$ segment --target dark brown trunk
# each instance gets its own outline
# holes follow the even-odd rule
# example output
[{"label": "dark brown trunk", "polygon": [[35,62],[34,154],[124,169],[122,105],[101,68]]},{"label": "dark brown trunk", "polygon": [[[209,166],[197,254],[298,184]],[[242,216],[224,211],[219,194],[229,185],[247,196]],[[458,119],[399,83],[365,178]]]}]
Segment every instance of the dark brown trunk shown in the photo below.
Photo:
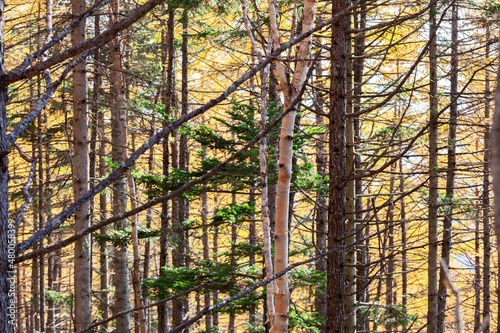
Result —
[{"label": "dark brown trunk", "polygon": [[[328,255],[327,272],[327,294],[328,302],[326,328],[327,333],[342,333],[344,329],[344,246],[345,192],[343,185],[346,179],[345,168],[345,157],[346,151],[345,132],[346,112],[345,108],[346,84],[346,21],[345,17],[332,26],[331,48],[330,95],[330,101],[331,105],[329,117],[329,191],[328,214],[328,250],[332,252]],[[344,0],[334,0],[332,4],[332,16],[344,9],[347,5]]]},{"label": "dark brown trunk", "polygon": [[439,175],[438,164],[438,97],[437,59],[437,47],[436,36],[437,26],[436,22],[437,4],[437,0],[432,0],[430,5],[429,14],[430,27],[429,34],[430,38],[429,51],[429,70],[430,74],[429,78],[430,82],[429,87],[429,188],[429,208],[428,219],[429,223],[428,242],[428,298],[427,329],[427,333],[437,333],[438,297],[437,283],[438,275],[438,242],[438,179]]},{"label": "dark brown trunk", "polygon": [[[452,228],[455,173],[456,165],[456,140],[457,118],[457,106],[458,70],[458,7],[455,2],[452,9],[452,46],[450,82],[450,96],[451,100],[448,139],[448,154],[446,182],[446,198],[448,205],[445,209],[445,214],[443,222],[443,235],[441,259],[449,266],[451,249]],[[438,322],[437,327],[438,333],[443,333],[445,330],[445,323],[447,292],[443,282],[445,278],[443,269],[441,270],[439,280],[440,281],[438,293]]]},{"label": "dark brown trunk", "polygon": [[[165,112],[168,116],[172,114],[172,106],[174,99],[173,75],[174,49],[173,39],[174,31],[174,24],[175,12],[170,9],[167,24],[167,31],[162,31],[162,54],[163,76],[166,77],[166,87],[161,91],[162,102],[165,106]],[[162,210],[161,221],[162,231],[160,237],[160,275],[164,276],[161,267],[165,267],[169,264],[168,255],[168,236],[166,232],[170,227],[169,214],[169,203],[167,201],[162,203]],[[163,303],[158,306],[158,329],[159,333],[166,333],[169,329],[169,303]],[[168,136],[163,139],[162,147],[163,149],[163,163],[162,161],[163,175],[169,177],[169,138]],[[162,124],[166,125],[166,121]]]},{"label": "dark brown trunk", "polygon": [[[490,80],[489,71],[485,70],[485,113],[484,118],[487,124],[484,132],[483,179],[482,203],[483,221],[483,314],[482,318],[483,322],[488,316],[491,317],[491,302],[490,287],[491,273],[490,269],[491,251],[491,247],[490,236],[491,230],[489,214],[490,204],[490,182],[489,178],[490,158],[490,129],[487,122],[489,121],[490,113]],[[486,42],[486,58],[490,58],[490,44]],[[486,31],[486,40],[489,40],[490,36],[490,26],[487,24]],[[490,332],[490,325],[487,325],[483,332],[488,333]]]}]

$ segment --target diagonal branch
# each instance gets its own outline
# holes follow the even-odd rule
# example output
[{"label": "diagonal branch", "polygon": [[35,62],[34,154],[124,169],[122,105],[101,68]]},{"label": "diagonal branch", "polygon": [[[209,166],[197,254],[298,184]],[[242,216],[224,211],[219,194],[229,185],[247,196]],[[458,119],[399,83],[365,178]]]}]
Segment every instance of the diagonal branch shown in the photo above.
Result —
[{"label": "diagonal branch", "polygon": [[[41,57],[51,48],[56,44],[62,40],[67,34],[83,20],[99,10],[110,1],[108,0],[101,0],[88,9],[87,11],[79,15],[73,20],[65,27],[53,38],[45,42],[44,46],[39,50],[27,56],[21,64],[9,72],[8,75],[12,73],[13,74],[21,73],[23,71],[31,64],[37,59]],[[50,38],[52,28],[51,23],[47,25],[48,28],[47,39]],[[50,17],[48,14],[46,18]]]},{"label": "diagonal branch", "polygon": [[25,201],[21,207],[16,217],[14,224],[14,228],[17,229],[23,217],[27,211],[30,204],[31,204],[32,200],[32,194],[28,192],[29,186],[30,186],[34,176],[36,169],[37,162],[37,158],[35,157],[32,162],[32,166],[31,166],[27,181],[23,188],[23,192],[25,196],[26,200]]},{"label": "diagonal branch", "polygon": [[[134,165],[137,160],[143,153],[156,144],[164,137],[184,123],[204,113],[228,98],[228,96],[246,81],[257,73],[272,61],[281,53],[288,48],[300,42],[311,34],[324,28],[340,18],[354,8],[355,5],[352,5],[322,23],[282,45],[263,61],[258,64],[248,71],[230,86],[220,95],[192,112],[182,116],[165,127],[158,132],[135,151],[130,156],[125,162],[97,185],[83,195],[69,206],[37,232],[24,242],[16,246],[16,253],[21,254],[41,239],[45,237],[58,227],[77,210],[76,209],[100,192],[116,180],[124,173]],[[301,93],[291,101],[294,107],[300,100]],[[167,200],[181,193],[178,189],[170,194]],[[204,180],[204,178],[192,184],[191,187]],[[18,258],[18,262],[25,260],[24,257]],[[137,210],[129,211],[135,214]],[[307,86],[304,84],[302,90]],[[312,73],[313,65],[310,69]],[[122,219],[125,217],[121,217],[117,219]],[[362,0],[358,0],[357,4]]]},{"label": "diagonal branch", "polygon": [[[16,258],[17,263],[45,254],[66,246],[87,235],[105,226],[136,214],[164,201],[169,200],[178,196],[187,190],[196,185],[203,182],[219,172],[220,169],[243,154],[246,150],[256,144],[259,140],[267,135],[300,101],[300,97],[305,89],[306,84],[304,84],[300,93],[296,98],[292,99],[290,106],[262,132],[243,147],[237,152],[216,166],[205,174],[185,184],[179,188],[165,195],[150,201],[138,207],[127,212],[121,213],[91,226],[56,244],[43,248],[35,250],[25,255]],[[140,154],[154,144],[155,138],[159,141],[163,132],[168,133],[182,124],[181,120],[186,119],[191,115],[197,111],[196,110],[182,117],[159,132],[134,152],[130,158],[121,166],[100,183],[81,197],[52,220],[48,222],[46,226],[40,230],[23,243],[19,244],[16,248],[17,253],[23,252],[48,234],[74,212],[78,206],[82,204],[87,197],[89,198],[100,192],[117,178],[133,164]],[[308,73],[309,77],[312,73],[313,66],[311,66]]]},{"label": "diagonal branch", "polygon": [[207,314],[215,310],[222,308],[231,303],[245,296],[259,288],[281,277],[287,273],[291,270],[299,266],[304,265],[317,260],[322,257],[327,255],[334,251],[339,250],[336,248],[320,254],[312,258],[299,262],[293,264],[276,274],[271,277],[264,280],[243,291],[236,295],[230,297],[214,305],[206,307],[197,314],[185,322],[169,331],[169,333],[177,333],[188,327],[193,324],[197,321],[202,318]]},{"label": "diagonal branch", "polygon": [[58,87],[77,64],[84,60],[92,51],[94,48],[86,51],[78,58],[69,63],[57,81],[53,82],[50,81],[50,74],[46,73],[45,78],[47,82],[48,87],[44,94],[40,97],[32,109],[19,123],[7,137],[7,142],[6,149],[8,150],[16,141],[19,137],[26,129],[38,116],[47,104],[54,93]]},{"label": "diagonal branch", "polygon": [[105,44],[111,41],[116,35],[116,34],[125,29],[146,15],[150,11],[158,5],[162,3],[165,0],[150,0],[141,6],[130,15],[114,24],[100,34],[86,41],[67,49],[63,52],[55,55],[30,67],[23,70],[13,70],[2,76],[0,76],[0,81],[3,81],[7,85],[17,81],[29,78],[34,76],[53,66],[101,44]]}]

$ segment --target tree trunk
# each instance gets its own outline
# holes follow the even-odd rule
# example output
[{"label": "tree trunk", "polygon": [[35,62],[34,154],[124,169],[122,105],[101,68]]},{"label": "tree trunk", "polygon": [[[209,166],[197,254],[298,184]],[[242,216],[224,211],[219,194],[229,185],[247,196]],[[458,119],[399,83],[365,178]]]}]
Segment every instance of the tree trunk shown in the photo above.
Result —
[{"label": "tree trunk", "polygon": [[[450,263],[452,229],[453,209],[456,161],[456,141],[457,119],[457,103],[456,99],[458,96],[457,92],[458,82],[458,6],[454,2],[452,10],[452,33],[450,87],[450,96],[451,100],[449,128],[448,135],[448,154],[446,184],[446,199],[449,205],[446,207],[443,225],[443,238],[441,259],[445,261],[448,267]],[[447,294],[446,288],[443,282],[445,278],[443,269],[441,270],[439,280],[440,281],[438,293],[438,333],[443,333],[445,329],[446,304]]]},{"label": "tree trunk", "polygon": [[[171,116],[174,92],[173,87],[173,81],[174,43],[174,24],[175,12],[170,8],[167,24],[167,31],[162,31],[162,40],[163,44],[162,49],[163,76],[166,77],[166,87],[161,91],[162,98],[162,102],[165,106],[165,113]],[[169,217],[169,211],[168,200],[162,203],[161,223],[162,231],[160,237],[160,276],[164,275],[162,268],[168,266],[168,236],[166,231],[170,228]],[[158,329],[159,333],[166,333],[169,329],[169,303],[163,303],[158,306]],[[162,161],[163,175],[169,177],[169,135],[163,139],[162,148],[163,146],[163,163]],[[166,121],[164,121],[163,125],[166,125]]]},{"label": "tree trunk", "polygon": [[[89,126],[87,108],[87,86],[86,61],[84,60],[75,67],[73,73],[73,135],[74,145],[73,168],[73,191],[75,200],[89,190],[89,143],[88,130]],[[75,311],[75,330],[81,330],[87,327],[91,324],[91,300],[90,296],[91,286],[91,240],[90,235],[82,238],[75,242],[75,252],[74,259],[75,271],[74,275]],[[75,233],[88,228],[90,224],[89,214],[91,205],[87,202],[79,207],[75,213]],[[73,30],[72,39],[72,44],[77,45],[86,40],[85,31],[86,20],[84,20]],[[72,0],[72,13],[74,17],[86,11],[86,2],[83,0]]]},{"label": "tree trunk", "polygon": [[[328,333],[342,333],[344,329],[344,270],[345,266],[344,255],[344,246],[345,192],[343,184],[346,178],[345,158],[346,154],[346,139],[345,135],[346,123],[346,37],[347,23],[345,18],[339,20],[337,24],[332,25],[331,47],[330,90],[330,101],[331,105],[329,117],[329,192],[328,215],[328,250],[332,252],[328,256],[327,279],[327,291],[328,303],[326,324]],[[332,4],[332,16],[344,9],[347,5],[345,0],[335,0]]]},{"label": "tree trunk", "polygon": [[[201,197],[202,201],[201,212],[202,224],[203,236],[202,234],[203,254],[203,259],[208,262],[210,261],[210,250],[208,229],[207,225],[208,221],[208,204],[207,185],[204,183],[203,188],[204,190]],[[210,313],[205,316],[205,325],[206,329],[207,329],[212,327],[212,316]],[[210,306],[210,299],[211,293],[207,291],[204,295],[204,307]]]},{"label": "tree trunk", "polygon": [[[325,148],[326,134],[320,133],[316,142],[316,170],[322,181],[319,188],[320,194],[317,195],[317,206],[315,226],[316,228],[315,236],[316,240],[316,255],[324,252],[327,247],[326,237],[327,235],[327,201],[322,192],[328,186],[324,183],[326,179],[327,153]],[[327,313],[327,299],[326,290],[317,288],[315,292],[315,310],[322,318],[326,319]],[[319,272],[326,272],[327,268],[327,258],[323,256],[316,261],[316,270]],[[323,110],[324,104],[324,97],[322,92],[318,90],[315,95],[317,100],[318,110]],[[316,126],[325,128],[324,116],[316,113]],[[318,78],[321,78],[323,74],[323,69],[320,62],[316,62],[316,70]],[[320,88],[324,88],[323,80],[319,79],[318,84]],[[322,325],[321,330],[322,333],[326,332],[326,325]]]},{"label": "tree trunk", "polygon": [[[355,187],[356,199],[355,204],[357,227],[356,240],[358,249],[357,252],[357,260],[359,264],[357,271],[357,283],[356,290],[359,301],[367,303],[369,299],[368,286],[368,266],[367,268],[369,245],[369,239],[365,239],[365,235],[369,235],[363,221],[363,213],[361,213],[363,206],[362,198],[360,195],[362,192],[362,179],[360,178],[355,180]],[[354,103],[353,108],[355,113],[361,111],[361,102],[364,62],[365,36],[364,32],[360,32],[354,42],[354,53],[356,57],[353,63],[354,89]],[[362,0],[354,16],[354,29],[364,29],[366,26],[366,1]],[[355,143],[360,142],[360,124],[359,117],[353,117],[354,139]],[[357,319],[359,323],[358,327],[362,330],[369,331],[369,321],[366,314]],[[362,170],[361,156],[355,154],[355,170]]]},{"label": "tree trunk", "polygon": [[[345,229],[346,238],[345,243],[346,247],[345,254],[345,317],[345,333],[354,333],[356,329],[356,233],[355,198],[356,197],[355,186],[355,180],[349,180],[346,185],[346,196],[345,201],[346,218]],[[352,61],[352,41],[350,36],[351,14],[347,14],[346,49],[347,58],[346,65],[346,115],[353,112],[353,100],[352,88],[353,84]],[[345,120],[346,129],[345,127],[346,153],[345,158],[346,176],[352,176],[355,171],[355,154],[354,129],[353,118],[350,117]]]},{"label": "tree trunk", "polygon": [[[402,261],[401,265],[402,273],[402,310],[404,315],[408,314],[407,313],[408,297],[408,275],[407,271],[408,267],[407,256],[407,237],[406,226],[407,228],[406,219],[406,211],[405,200],[400,200],[400,207],[401,229],[402,256]],[[400,179],[399,190],[400,193],[404,193],[405,188],[404,184],[403,169],[403,162],[401,159],[399,162],[399,171],[401,175]],[[402,325],[402,330],[406,332],[407,328],[406,321]]]},{"label": "tree trunk", "polygon": [[[285,269],[288,265],[288,230],[290,187],[292,169],[293,147],[293,139],[296,110],[291,110],[282,120],[279,148],[278,175],[276,207],[275,248],[275,263],[274,270],[276,274]],[[284,110],[288,109],[293,99],[298,98],[302,87],[306,79],[308,63],[306,59],[310,56],[312,39],[310,35],[300,43],[298,49],[296,70],[291,84],[287,79],[284,65],[280,62],[276,62],[276,75],[279,79],[279,83],[284,96]],[[271,331],[275,333],[288,333],[289,299],[288,279],[286,274],[275,280],[275,312],[274,325]],[[302,23],[302,32],[306,31],[312,27],[314,21],[315,5],[314,0],[306,0],[304,4]],[[270,19],[270,31],[273,41],[274,50],[279,47],[279,38],[276,9],[273,1],[268,0]]]},{"label": "tree trunk", "polygon": [[[490,160],[490,130],[487,124],[484,134],[483,177],[482,210],[483,214],[483,318],[483,323],[488,316],[491,317],[491,311],[490,302],[491,304],[490,287],[491,274],[490,270],[491,248],[490,235],[491,231],[489,214],[490,204],[489,190],[490,184],[489,176]],[[487,122],[490,116],[490,80],[489,71],[485,70],[485,113],[484,117]],[[490,44],[486,42],[486,59],[490,58]],[[486,40],[489,40],[490,36],[490,26],[487,24],[486,31]],[[488,333],[490,332],[490,325],[487,325],[483,332]]]},{"label": "tree trunk", "polygon": [[429,97],[430,101],[429,118],[429,183],[429,211],[428,218],[429,222],[428,243],[429,248],[428,253],[428,298],[427,329],[427,333],[437,333],[437,304],[437,283],[438,267],[437,263],[438,251],[437,237],[438,229],[438,139],[438,99],[437,54],[436,32],[437,28],[436,22],[437,0],[432,0],[430,5],[429,14],[430,28],[429,65],[430,79]]},{"label": "tree trunk", "polygon": [[[0,208],[0,241],[0,308],[4,309],[0,315],[0,332],[13,333],[15,322],[15,310],[14,295],[9,294],[10,287],[14,285],[14,273],[13,258],[9,261],[9,244],[15,245],[15,238],[11,230],[9,234],[9,193],[8,182],[9,178],[7,150],[7,136],[6,132],[7,126],[7,103],[8,95],[7,91],[8,87],[5,83],[0,81]],[[5,67],[4,32],[4,26],[5,22],[4,13],[5,3],[0,0],[0,74],[4,75],[7,72]]]},{"label": "tree trunk", "polygon": [[[122,114],[121,110],[125,107],[122,98],[123,81],[121,76],[122,74],[120,43],[117,37],[112,45],[113,49],[111,54],[112,66],[110,77],[112,103],[111,110],[112,152],[112,160],[114,163],[121,164],[123,160],[122,136],[126,134],[122,130]],[[129,283],[127,253],[127,245],[116,244],[114,256],[114,270],[115,301],[114,312],[116,313],[129,309]],[[127,201],[125,179],[121,178],[114,182],[113,195],[113,214],[115,215],[126,211]],[[130,314],[126,314],[117,318],[116,323],[116,331],[126,333],[130,332]],[[112,0],[112,22],[116,22],[119,11],[119,0]],[[122,220],[115,223],[115,230],[123,230],[126,226],[126,221]]]}]

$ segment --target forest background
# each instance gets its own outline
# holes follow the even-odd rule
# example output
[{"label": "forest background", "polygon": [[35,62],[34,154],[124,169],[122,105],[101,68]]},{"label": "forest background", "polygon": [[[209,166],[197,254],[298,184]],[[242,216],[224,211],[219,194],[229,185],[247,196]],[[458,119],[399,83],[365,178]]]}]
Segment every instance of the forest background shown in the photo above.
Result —
[{"label": "forest background", "polygon": [[0,2],[0,332],[7,332],[298,332],[393,332],[500,331],[499,257],[494,228],[493,200],[491,171],[500,165],[499,129],[491,131],[498,62],[498,16],[500,5],[490,1],[390,1],[236,0],[197,1],[63,0],[29,1]]}]

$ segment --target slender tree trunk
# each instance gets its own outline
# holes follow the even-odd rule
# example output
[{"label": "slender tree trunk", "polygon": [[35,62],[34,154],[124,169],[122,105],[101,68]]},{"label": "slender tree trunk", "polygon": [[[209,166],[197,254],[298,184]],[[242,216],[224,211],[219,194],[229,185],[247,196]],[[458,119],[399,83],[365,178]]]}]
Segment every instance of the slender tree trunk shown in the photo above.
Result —
[{"label": "slender tree trunk", "polygon": [[[76,66],[73,72],[73,138],[74,142],[73,171],[73,191],[75,200],[89,190],[89,143],[88,131],[89,125],[87,107],[87,86],[86,61],[84,60]],[[90,297],[91,283],[91,241],[90,236],[86,236],[75,242],[75,254],[74,259],[75,271],[74,275],[75,297],[75,330],[81,330],[89,326],[91,322],[91,301]],[[78,208],[75,213],[75,233],[85,229],[89,227],[90,223],[89,215],[90,207],[89,203],[85,203]],[[85,31],[86,20],[84,20],[73,30],[72,39],[73,46],[86,40]],[[86,2],[83,0],[72,0],[72,9],[73,17],[86,11]]]},{"label": "slender tree trunk", "polygon": [[[144,251],[143,274],[143,280],[149,279],[149,275],[151,262],[151,242],[149,238],[146,241]],[[148,171],[150,175],[153,175],[154,169],[154,147],[151,147],[148,159]],[[148,208],[146,215],[146,226],[147,230],[152,230],[153,212],[152,208]],[[148,333],[152,332],[151,331],[151,308],[146,309],[146,329]],[[156,128],[156,114],[153,113],[151,123],[150,136],[154,135]],[[145,288],[144,304],[146,305],[149,303],[148,290]],[[155,105],[158,101],[158,94],[155,100]]]},{"label": "slender tree trunk", "polygon": [[[327,158],[327,153],[325,147],[325,143],[327,139],[326,134],[320,133],[316,142],[316,168],[318,175],[322,177],[322,182],[320,186],[321,193],[317,195],[317,206],[315,226],[316,228],[316,255],[324,252],[327,247],[326,237],[327,235],[327,201],[322,192],[327,188],[326,180]],[[327,299],[326,290],[317,288],[315,291],[315,310],[321,317],[326,319],[327,313]],[[316,270],[319,272],[326,272],[327,268],[327,262],[326,257],[321,257],[316,262]],[[322,91],[317,91],[316,96],[319,111],[324,109],[324,98]],[[316,113],[316,126],[325,128],[324,116]],[[323,74],[323,69],[319,61],[316,65],[316,70],[318,78],[321,78]],[[319,87],[324,89],[323,80],[319,79]],[[321,330],[322,333],[326,332],[326,325],[322,325]]]},{"label": "slender tree trunk", "polygon": [[[189,210],[187,197],[178,199],[178,212],[177,225],[173,227],[177,235],[177,248],[175,252],[174,267],[187,267],[186,254],[188,245],[187,236],[187,232],[182,224],[188,219]],[[181,100],[181,111],[182,115],[187,114],[188,110],[188,25],[188,12],[184,9],[183,16],[183,33],[181,51],[182,57]],[[178,166],[180,170],[187,171],[188,165],[188,158],[187,134],[180,133],[178,156]],[[175,323],[173,327],[180,325],[183,321],[183,317],[189,309],[187,297],[173,301],[173,307]]]},{"label": "slender tree trunk", "polygon": [[[254,248],[257,243],[257,239],[255,221],[255,215],[252,215],[249,227],[249,232],[248,241],[251,246],[251,251],[249,255],[249,266],[255,266],[256,263],[255,258],[256,257]],[[252,327],[256,327],[256,312],[257,308],[253,305],[249,313],[249,323]],[[250,188],[249,201],[254,205],[251,207],[255,207],[256,198],[255,191],[255,186],[252,185]]]},{"label": "slender tree trunk", "polygon": [[[111,94],[112,99],[111,114],[112,148],[112,159],[114,163],[121,164],[123,160],[122,136],[124,135],[122,127],[122,109],[125,108],[122,97],[123,81],[121,75],[122,75],[121,56],[119,39],[117,38],[112,45],[112,68],[110,76]],[[115,313],[129,309],[129,277],[128,270],[127,249],[126,245],[115,244],[114,263],[114,270],[115,302],[114,309]],[[126,211],[127,201],[125,179],[121,178],[114,183],[113,194],[113,214],[115,215]],[[126,314],[117,318],[116,323],[116,331],[126,333],[130,332],[130,314]],[[112,0],[112,22],[116,22],[118,17],[119,9],[119,0]],[[126,228],[126,220],[121,220],[115,224],[115,230],[121,230]]]},{"label": "slender tree trunk", "polygon": [[[403,314],[407,314],[408,296],[408,278],[407,245],[406,246],[407,239],[407,234],[406,227],[407,229],[406,218],[406,211],[405,200],[400,200],[400,207],[401,229],[402,256],[402,261],[401,265],[402,273],[402,300]],[[399,169],[400,177],[399,192],[404,193],[405,188],[404,184],[403,169],[403,162],[401,159],[399,162]],[[407,330],[406,320],[402,326],[403,331]]]},{"label": "slender tree trunk", "polygon": [[[355,199],[356,195],[355,188],[355,180],[347,181],[346,188],[346,201],[345,205],[346,215],[345,231],[346,235],[345,246],[346,244],[345,259],[345,317],[345,333],[353,333],[356,329],[356,230]],[[346,65],[346,114],[353,113],[353,104],[352,89],[353,85],[352,60],[352,41],[350,36],[351,14],[347,14],[346,49],[347,58]],[[355,156],[354,127],[352,116],[345,120],[346,127],[345,131],[346,149],[345,164],[347,177],[353,175],[355,171]]]},{"label": "slender tree trunk", "polygon": [[[175,12],[170,8],[167,24],[167,31],[162,31],[162,61],[164,74],[163,75],[166,79],[166,87],[161,91],[162,98],[162,102],[165,106],[165,113],[171,116],[174,91],[173,80],[174,74],[173,70],[174,54],[174,24]],[[160,237],[160,267],[168,266],[168,236],[166,231],[170,228],[169,217],[169,210],[168,201],[162,203],[162,212],[161,221],[162,231]],[[159,333],[166,333],[169,329],[169,303],[163,303],[158,306],[158,329]],[[168,136],[163,139],[163,176],[169,177],[169,138]],[[160,269],[160,275],[163,276],[164,272]]]},{"label": "slender tree trunk", "polygon": [[[327,294],[328,299],[327,320],[327,333],[342,333],[344,329],[344,270],[345,266],[344,253],[344,238],[345,232],[344,228],[345,210],[345,189],[342,185],[346,178],[345,158],[346,152],[346,99],[346,39],[347,21],[345,18],[332,25],[331,47],[330,92],[330,101],[331,105],[329,117],[329,192],[328,215],[328,250],[332,252],[328,256],[327,279]],[[332,16],[344,9],[347,5],[345,0],[333,0],[332,5]]]},{"label": "slender tree trunk", "polygon": [[[484,131],[483,180],[482,207],[483,215],[483,318],[483,322],[488,316],[491,317],[491,305],[490,286],[491,274],[490,270],[491,250],[490,234],[491,230],[489,214],[490,198],[490,182],[489,178],[490,158],[490,130],[488,124]],[[490,115],[490,80],[489,71],[485,70],[485,113],[484,117],[488,122]],[[486,59],[490,58],[490,44],[486,42]],[[487,24],[486,31],[486,40],[489,40],[490,36],[490,26]],[[487,325],[483,332],[488,333],[490,332],[490,325]]]},{"label": "slender tree trunk", "polygon": [[[394,191],[394,184],[395,180],[392,174],[389,183],[390,202],[389,204],[387,214],[387,222],[386,227],[388,236],[387,241],[388,241],[387,252],[387,265],[386,288],[386,304],[389,308],[396,304],[394,301],[395,290],[394,285],[395,280],[394,277],[395,264],[393,255],[394,251],[394,205],[392,199]],[[389,322],[386,325],[386,332],[393,332],[396,327],[394,327],[393,323]],[[396,169],[396,164],[391,165],[391,171],[393,175]]]},{"label": "slender tree trunk", "polygon": [[[276,207],[275,248],[275,273],[282,271],[288,266],[288,232],[290,188],[293,152],[293,139],[296,111],[292,110],[282,120],[279,148],[278,175]],[[280,62],[276,62],[276,72],[284,97],[284,110],[288,109],[293,98],[300,98],[299,94],[306,79],[307,68],[309,60],[305,60],[310,56],[312,38],[308,37],[299,44],[296,69],[291,83],[288,82],[284,65]],[[286,274],[275,280],[275,312],[274,325],[271,331],[275,333],[288,333],[289,299],[288,279]],[[312,27],[316,8],[314,0],[306,0],[304,4],[302,23],[302,32],[306,31]],[[280,46],[276,10],[274,1],[268,0],[270,19],[270,31],[275,49]]]},{"label": "slender tree trunk", "polygon": [[[13,296],[8,294],[14,278],[13,265],[10,267],[9,258],[9,240],[12,240],[12,231],[9,235],[9,193],[8,182],[9,178],[7,150],[7,135],[6,131],[7,127],[7,103],[8,95],[7,91],[8,87],[5,83],[0,81],[0,208],[0,240],[0,308],[4,309],[0,314],[0,332],[13,333],[15,322],[15,306]],[[6,74],[5,62],[4,37],[4,26],[5,22],[4,13],[5,3],[0,0],[0,74]]]},{"label": "slender tree trunk", "polygon": [[[204,190],[201,197],[202,201],[201,213],[202,223],[202,229],[203,233],[202,237],[203,251],[203,259],[208,262],[210,259],[210,250],[208,228],[208,204],[207,185],[204,183],[203,188]],[[205,325],[206,329],[213,327],[212,326],[212,315],[208,313],[205,317]],[[204,306],[210,306],[210,299],[211,293],[207,291],[204,295]]]},{"label": "slender tree trunk", "polygon": [[[363,216],[361,212],[363,208],[363,201],[360,195],[362,192],[362,179],[356,179],[355,186],[356,199],[355,204],[357,227],[356,239],[358,248],[357,255],[357,260],[359,264],[357,271],[357,283],[356,290],[359,301],[367,303],[369,298],[368,287],[368,266],[367,268],[369,245],[369,239],[365,239],[365,235],[369,235],[362,220]],[[361,110],[361,101],[364,63],[365,34],[363,32],[358,34],[354,42],[354,53],[356,57],[353,62],[354,88],[353,108],[355,113]],[[366,26],[366,1],[361,1],[359,8],[355,11],[354,20],[354,25],[355,29],[364,29]],[[354,139],[355,143],[360,142],[360,124],[359,117],[353,117]],[[369,320],[367,320],[367,313],[357,319],[359,323],[358,327],[362,330],[369,331]],[[355,154],[355,169],[359,170],[362,169],[361,157]]]},{"label": "slender tree trunk", "polygon": [[428,298],[427,329],[427,333],[437,333],[438,297],[437,283],[438,269],[437,259],[438,255],[438,245],[437,241],[438,225],[438,135],[438,95],[437,59],[436,24],[437,0],[432,0],[430,6],[429,12],[430,30],[429,63],[430,81],[429,96],[430,102],[429,117],[430,121],[429,132],[429,210],[428,218],[429,222],[428,242],[429,244],[428,259]]},{"label": "slender tree trunk", "polygon": [[[133,261],[133,272],[132,281],[134,292],[134,303],[135,307],[142,307],[143,305],[140,277],[140,253],[138,235],[138,217],[136,213],[131,219],[132,231]],[[123,161],[126,161],[127,157],[127,118],[125,102],[122,109],[121,121],[122,125],[122,143]],[[135,182],[132,176],[132,173],[129,169],[126,173],[128,189],[131,200],[131,209],[137,208],[137,199],[135,187]],[[141,333],[146,333],[146,325],[144,315],[144,310],[137,311],[137,319],[138,321],[136,329]],[[136,150],[134,146],[132,150]]]},{"label": "slender tree trunk", "polygon": [[[104,177],[107,171],[105,159],[106,155],[105,138],[105,124],[104,113],[99,111],[99,101],[101,94],[102,85],[101,58],[101,51],[97,49],[94,56],[96,63],[94,69],[94,90],[92,102],[93,113],[96,121],[97,138],[99,142],[99,147],[93,149],[98,149],[98,153],[99,161],[98,174],[100,178]],[[107,247],[104,242],[99,245],[99,253],[100,288],[98,309],[102,319],[108,318],[109,295],[108,291],[109,287],[108,272],[108,264]],[[106,192],[104,191],[99,194],[99,218],[105,221],[107,214],[107,207],[108,201]],[[100,15],[96,15],[94,24],[95,34],[100,34]],[[100,233],[103,237],[107,235],[107,227],[100,228]],[[108,327],[107,323],[101,327],[106,331]]]},{"label": "slender tree trunk", "polygon": [[[218,261],[218,255],[217,257],[218,251],[218,242],[219,232],[218,227],[214,227],[213,242],[213,259],[216,264]],[[216,312],[212,314],[213,318],[213,327],[218,327],[219,325],[219,314]],[[212,294],[213,299],[213,303],[214,305],[218,303],[219,293],[216,289]]]},{"label": "slender tree trunk", "polygon": [[[448,202],[445,213],[443,224],[443,237],[441,259],[445,261],[448,267],[450,262],[452,228],[454,192],[455,182],[456,156],[456,140],[457,118],[457,105],[458,67],[458,7],[455,1],[452,10],[452,45],[450,85],[450,96],[451,100],[449,129],[448,134],[448,154],[446,184],[446,199]],[[443,333],[445,329],[446,304],[447,294],[446,288],[443,282],[445,278],[443,269],[441,270],[439,279],[440,281],[438,293],[438,333]]]},{"label": "slender tree trunk", "polygon": [[[232,267],[236,267],[237,263],[235,255],[237,241],[238,237],[238,232],[237,234],[238,228],[237,226],[234,222],[231,226],[231,260],[230,262]],[[235,333],[235,315],[231,312],[229,316],[228,329],[228,333]],[[231,200],[232,205],[236,205],[237,203],[236,199],[236,195],[233,191],[232,196],[232,202]],[[233,133],[233,135],[233,142],[235,138]]]},{"label": "slender tree trunk", "polygon": [[[500,261],[500,66],[497,69],[497,84],[495,92],[495,107],[492,121],[490,149],[491,157],[491,165],[492,181],[494,197],[494,204],[495,230],[497,242],[497,257]],[[497,325],[497,332],[500,332],[500,325]],[[500,299],[500,283],[499,285],[498,295]],[[498,307],[498,312],[500,315],[500,307]]]},{"label": "slender tree trunk", "polygon": [[473,284],[475,304],[474,307],[474,333],[478,330],[481,324],[481,274],[480,249],[480,221],[478,216],[475,220],[474,244],[475,248],[474,265],[474,284]]}]

